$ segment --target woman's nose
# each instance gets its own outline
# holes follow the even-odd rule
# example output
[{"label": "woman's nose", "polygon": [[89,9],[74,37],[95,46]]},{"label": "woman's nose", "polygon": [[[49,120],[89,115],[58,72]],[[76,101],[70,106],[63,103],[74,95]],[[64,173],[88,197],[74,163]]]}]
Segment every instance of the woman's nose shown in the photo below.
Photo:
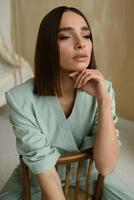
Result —
[{"label": "woman's nose", "polygon": [[85,45],[82,41],[78,40],[80,41],[76,41],[75,46],[74,46],[76,50],[79,49],[85,48]]}]

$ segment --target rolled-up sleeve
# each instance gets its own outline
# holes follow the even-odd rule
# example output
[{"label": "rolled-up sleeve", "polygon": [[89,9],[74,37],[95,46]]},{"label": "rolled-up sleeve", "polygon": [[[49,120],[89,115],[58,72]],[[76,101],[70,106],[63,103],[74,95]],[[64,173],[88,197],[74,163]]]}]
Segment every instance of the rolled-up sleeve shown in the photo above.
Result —
[{"label": "rolled-up sleeve", "polygon": [[33,121],[26,111],[25,112],[21,106],[19,106],[19,105],[10,93],[11,92],[7,92],[6,94],[6,98],[9,109],[9,118],[11,123],[13,127],[16,138],[16,144],[17,150],[20,155],[22,155],[23,159],[26,164],[34,174],[37,174],[45,172],[51,169],[55,165],[57,161],[60,156],[60,154],[57,149],[49,144],[48,145],[47,137],[45,133],[41,131],[37,124]]}]

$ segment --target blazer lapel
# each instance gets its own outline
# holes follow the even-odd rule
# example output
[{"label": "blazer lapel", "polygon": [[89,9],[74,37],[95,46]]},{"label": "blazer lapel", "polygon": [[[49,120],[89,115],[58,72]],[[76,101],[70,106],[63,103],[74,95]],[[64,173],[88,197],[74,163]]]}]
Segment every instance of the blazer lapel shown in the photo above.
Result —
[{"label": "blazer lapel", "polygon": [[35,105],[35,106],[34,110],[37,121],[42,133],[46,135],[46,138],[49,144],[63,150],[63,151],[74,152],[79,151],[75,140],[72,133],[71,129],[68,123],[63,111],[61,110],[57,97],[47,96],[45,97],[40,97]]}]

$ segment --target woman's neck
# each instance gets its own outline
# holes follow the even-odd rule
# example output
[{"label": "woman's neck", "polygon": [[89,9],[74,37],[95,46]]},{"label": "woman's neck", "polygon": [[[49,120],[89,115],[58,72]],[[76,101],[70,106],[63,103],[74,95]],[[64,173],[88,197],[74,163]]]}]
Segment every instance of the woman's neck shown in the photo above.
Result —
[{"label": "woman's neck", "polygon": [[69,72],[63,72],[63,70],[60,74],[60,81],[61,87],[62,97],[59,98],[60,103],[62,108],[64,112],[66,117],[68,117],[71,113],[74,105],[76,94],[76,88],[74,86],[74,82],[69,76]]},{"label": "woman's neck", "polygon": [[69,76],[69,72],[65,72],[61,71],[60,77],[60,81],[62,94],[64,96],[70,96],[74,95],[76,90],[74,86],[74,82]]}]

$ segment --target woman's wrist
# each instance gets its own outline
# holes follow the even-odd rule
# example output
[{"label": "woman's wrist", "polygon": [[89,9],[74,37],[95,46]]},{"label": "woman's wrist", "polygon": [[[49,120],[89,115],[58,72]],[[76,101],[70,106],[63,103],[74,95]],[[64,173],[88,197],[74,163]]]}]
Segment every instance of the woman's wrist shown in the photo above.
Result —
[{"label": "woman's wrist", "polygon": [[110,98],[109,94],[105,95],[105,96],[101,98],[97,98],[98,103],[98,107],[105,106],[107,107],[108,106],[112,107],[111,106],[111,96]]}]

